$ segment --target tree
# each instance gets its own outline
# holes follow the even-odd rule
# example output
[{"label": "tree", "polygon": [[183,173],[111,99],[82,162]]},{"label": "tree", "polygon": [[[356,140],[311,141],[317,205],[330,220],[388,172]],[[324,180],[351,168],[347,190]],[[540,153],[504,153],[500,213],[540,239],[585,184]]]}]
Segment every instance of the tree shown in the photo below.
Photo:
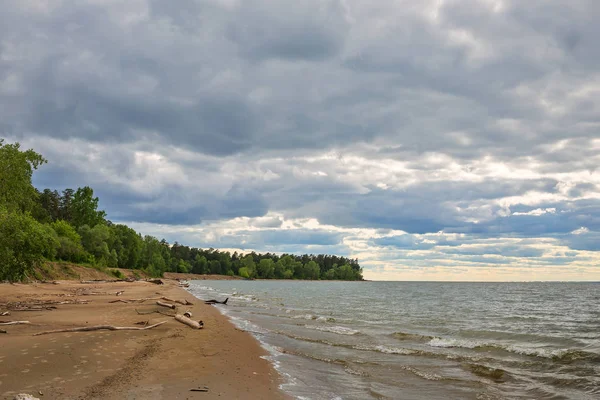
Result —
[{"label": "tree", "polygon": [[111,260],[111,252],[109,248],[109,244],[111,240],[111,230],[105,225],[97,225],[91,228],[87,225],[84,225],[79,228],[78,232],[81,237],[82,244],[85,250],[94,256],[96,262],[101,265],[108,265]]},{"label": "tree", "polygon": [[207,274],[208,272],[208,263],[206,257],[202,256],[203,255],[198,254],[195,258],[193,265],[192,272],[196,274]]},{"label": "tree", "polygon": [[219,260],[211,260],[209,263],[210,273],[213,274],[221,274],[222,272],[221,264]]},{"label": "tree", "polygon": [[253,256],[250,254],[241,259],[240,264],[241,268],[246,268],[246,270],[249,276],[247,277],[252,277],[252,278],[256,276],[256,264],[255,264]]},{"label": "tree", "polygon": [[105,211],[97,211],[99,198],[93,196],[94,192],[90,187],[86,186],[82,188],[78,188],[73,197],[71,204],[72,222],[74,226],[78,228],[84,225],[87,225],[92,228],[103,222],[106,215]]},{"label": "tree", "polygon": [[275,273],[275,264],[273,260],[269,258],[263,258],[265,259],[261,259],[258,265],[258,276],[262,278],[269,279],[274,277]]},{"label": "tree", "polygon": [[58,220],[50,225],[51,227],[56,233],[58,239],[59,245],[57,253],[57,257],[61,260],[75,262],[84,262],[89,260],[89,254],[84,249],[81,243],[81,237],[72,226],[63,220]]},{"label": "tree", "polygon": [[315,280],[319,279],[320,271],[319,265],[314,261],[309,261],[308,263],[304,264],[303,269],[304,275],[304,279],[310,279]]},{"label": "tree", "polygon": [[66,221],[71,222],[73,221],[72,208],[72,203],[75,191],[72,189],[68,188],[62,191],[62,195],[60,198],[60,203],[59,208],[60,214],[60,218]]},{"label": "tree", "polygon": [[117,254],[119,268],[128,268],[132,269],[139,268],[142,255],[143,241],[140,235],[134,230],[122,224],[118,224],[110,226],[114,240],[112,246],[112,250],[115,250]]},{"label": "tree", "polygon": [[0,139],[0,205],[4,205],[7,210],[32,211],[36,203],[38,193],[31,183],[33,171],[46,162],[42,156],[32,150],[20,151],[20,143],[10,144],[4,144],[4,139]]},{"label": "tree", "polygon": [[0,280],[18,281],[24,278],[31,272],[33,268],[39,265],[47,258],[53,258],[56,254],[59,243],[53,230],[47,225],[41,224],[28,214],[17,211],[9,211],[5,205],[0,205]]}]

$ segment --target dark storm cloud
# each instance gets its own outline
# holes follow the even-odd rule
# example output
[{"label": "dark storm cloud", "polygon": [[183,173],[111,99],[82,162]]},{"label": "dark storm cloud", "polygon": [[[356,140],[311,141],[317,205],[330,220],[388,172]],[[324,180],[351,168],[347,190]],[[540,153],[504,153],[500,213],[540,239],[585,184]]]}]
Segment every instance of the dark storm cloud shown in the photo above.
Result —
[{"label": "dark storm cloud", "polygon": [[[37,186],[55,188],[92,185],[113,220],[185,225],[278,213],[282,216],[263,221],[262,230],[281,226],[284,218],[316,218],[321,223],[340,227],[400,230],[413,234],[441,232],[468,233],[470,238],[517,237],[552,237],[576,250],[597,250],[592,241],[600,227],[598,171],[600,114],[600,52],[598,46],[600,7],[596,1],[546,1],[378,2],[347,0],[289,2],[218,0],[187,0],[171,4],[159,1],[134,0],[124,3],[71,1],[47,2],[7,1],[0,16],[0,136],[22,141],[46,155],[51,162],[34,175]],[[244,232],[255,246],[339,246],[340,238],[303,235],[296,239]],[[414,237],[394,235],[370,242],[376,246],[433,251],[430,244]],[[522,258],[540,256],[535,251],[497,247]],[[588,232],[570,235],[584,226]],[[331,151],[336,157],[318,157]]]}]

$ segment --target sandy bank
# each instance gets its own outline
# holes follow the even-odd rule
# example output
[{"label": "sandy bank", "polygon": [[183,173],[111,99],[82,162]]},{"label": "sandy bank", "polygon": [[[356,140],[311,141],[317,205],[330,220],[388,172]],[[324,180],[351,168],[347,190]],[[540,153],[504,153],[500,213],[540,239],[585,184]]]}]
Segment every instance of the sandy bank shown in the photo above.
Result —
[{"label": "sandy bank", "polygon": [[[286,397],[278,390],[279,377],[267,361],[260,358],[265,352],[252,336],[235,328],[216,308],[204,304],[177,286],[177,282],[165,280],[166,285],[156,285],[144,282],[119,282],[99,284],[84,284],[62,280],[59,285],[49,284],[15,285],[0,284],[0,312],[16,308],[20,305],[47,302],[76,302],[80,304],[46,304],[57,308],[38,311],[11,311],[10,316],[1,316],[0,321],[28,320],[32,324],[0,326],[9,333],[0,334],[0,399],[12,399],[16,393],[31,393],[42,399],[274,399]],[[195,320],[202,319],[205,325],[203,330],[195,330],[181,324],[170,317],[156,313],[140,315],[135,310],[144,313],[159,309],[168,313],[169,309],[156,306],[154,301],[139,303],[108,303],[117,299],[135,299],[160,296],[191,301],[191,306],[178,305],[178,311],[191,310]],[[153,329],[141,331],[104,331],[60,333],[32,337],[35,332],[65,328],[98,325],[134,326],[143,321],[153,324],[163,321],[168,322]],[[190,388],[209,387],[209,392],[190,392]],[[124,291],[123,296],[115,296],[117,291]]]}]

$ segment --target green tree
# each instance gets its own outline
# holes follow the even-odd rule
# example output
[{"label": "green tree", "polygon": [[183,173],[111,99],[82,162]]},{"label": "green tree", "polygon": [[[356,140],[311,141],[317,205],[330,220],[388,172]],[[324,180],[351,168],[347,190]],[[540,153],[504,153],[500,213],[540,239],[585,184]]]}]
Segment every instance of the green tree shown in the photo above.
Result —
[{"label": "green tree", "polygon": [[221,264],[219,260],[211,260],[209,263],[210,273],[213,274],[221,274],[222,272]]},{"label": "green tree", "polygon": [[118,224],[110,226],[114,240],[112,246],[112,250],[115,250],[117,254],[119,268],[126,268],[135,269],[140,267],[143,247],[143,241],[140,235],[134,230],[122,224]]},{"label": "green tree", "polygon": [[20,151],[20,143],[10,144],[4,144],[4,139],[0,139],[0,205],[4,205],[9,210],[32,211],[36,204],[38,193],[31,183],[33,171],[47,161],[41,155],[32,150]]},{"label": "green tree", "polygon": [[253,256],[249,254],[250,255],[248,255],[241,259],[240,264],[242,268],[246,268],[246,270],[249,276],[248,277],[254,278],[256,275],[256,264],[255,264]]},{"label": "green tree", "polygon": [[275,275],[275,263],[272,259],[268,258],[264,258],[260,260],[260,261],[257,268],[258,270],[258,276],[262,278],[269,279],[273,278]]},{"label": "green tree", "polygon": [[93,196],[94,192],[90,187],[86,186],[82,188],[78,188],[74,195],[71,203],[72,223],[75,227],[80,227],[84,225],[87,225],[92,228],[99,224],[104,222],[106,214],[104,211],[97,211],[99,198]]},{"label": "green tree", "polygon": [[309,261],[308,263],[304,264],[303,269],[304,275],[304,279],[310,279],[315,280],[319,279],[320,271],[319,265],[314,261]]},{"label": "green tree", "polygon": [[193,265],[192,272],[196,274],[207,274],[208,272],[208,263],[206,257],[199,254],[195,256],[195,259]]},{"label": "green tree", "polygon": [[82,244],[85,250],[94,256],[96,262],[100,265],[108,265],[111,256],[111,252],[109,248],[109,243],[111,239],[111,232],[107,225],[97,225],[91,228],[87,225],[83,225],[78,230],[78,232],[81,237]]},{"label": "green tree", "polygon": [[56,232],[58,240],[60,244],[58,248],[57,256],[60,260],[75,262],[83,262],[88,261],[89,256],[84,249],[81,243],[81,237],[70,224],[63,220],[57,220],[50,225],[52,229]]},{"label": "green tree", "polygon": [[5,205],[0,205],[0,280],[18,281],[24,278],[31,272],[33,268],[41,264],[45,258],[53,258],[59,245],[55,232],[49,226],[41,224],[28,214],[14,210],[10,212]]}]

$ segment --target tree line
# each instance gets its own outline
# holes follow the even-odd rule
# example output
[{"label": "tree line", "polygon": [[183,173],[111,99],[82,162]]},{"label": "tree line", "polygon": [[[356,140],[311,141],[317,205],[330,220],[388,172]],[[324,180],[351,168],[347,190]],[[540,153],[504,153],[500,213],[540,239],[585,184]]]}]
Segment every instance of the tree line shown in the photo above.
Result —
[{"label": "tree line", "polygon": [[166,272],[178,272],[204,274],[236,275],[247,278],[362,280],[362,270],[357,260],[333,255],[260,254],[253,252],[246,254],[232,253],[215,249],[202,249],[165,241],[149,235],[143,236],[128,226],[111,222],[104,211],[98,209],[99,198],[95,197],[93,189],[87,186],[76,189],[66,189],[61,192],[49,189],[40,191],[33,186],[31,180],[34,171],[46,162],[43,156],[32,150],[23,151],[18,143],[6,144],[0,138],[0,280],[19,280],[28,276],[35,267],[47,261],[65,261],[101,267],[139,269],[152,276],[161,276]]}]

